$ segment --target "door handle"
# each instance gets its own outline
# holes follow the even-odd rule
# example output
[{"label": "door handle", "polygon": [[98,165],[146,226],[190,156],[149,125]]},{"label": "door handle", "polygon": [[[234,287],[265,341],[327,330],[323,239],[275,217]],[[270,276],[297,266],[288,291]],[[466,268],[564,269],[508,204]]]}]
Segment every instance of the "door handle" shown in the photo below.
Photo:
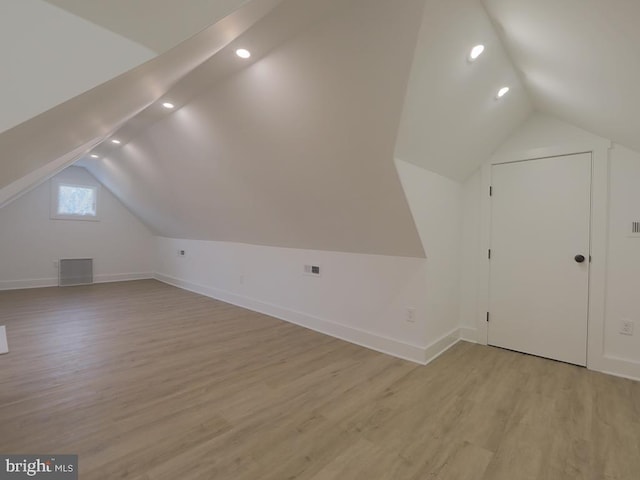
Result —
[{"label": "door handle", "polygon": [[574,260],[578,263],[582,263],[586,260],[585,256],[579,254],[574,257]]}]

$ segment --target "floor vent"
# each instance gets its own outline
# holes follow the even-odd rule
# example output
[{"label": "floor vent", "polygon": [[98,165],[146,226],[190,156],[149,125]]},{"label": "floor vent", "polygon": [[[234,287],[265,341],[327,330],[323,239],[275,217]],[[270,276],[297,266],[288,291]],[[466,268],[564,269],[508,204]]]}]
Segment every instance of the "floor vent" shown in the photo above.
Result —
[{"label": "floor vent", "polygon": [[70,286],[92,284],[93,282],[93,259],[60,259],[59,264],[59,286]]}]

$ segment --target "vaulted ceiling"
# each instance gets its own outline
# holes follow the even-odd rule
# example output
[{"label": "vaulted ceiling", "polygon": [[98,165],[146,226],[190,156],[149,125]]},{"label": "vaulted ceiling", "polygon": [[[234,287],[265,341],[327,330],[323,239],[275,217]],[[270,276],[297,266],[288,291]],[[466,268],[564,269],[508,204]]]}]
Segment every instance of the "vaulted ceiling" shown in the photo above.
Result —
[{"label": "vaulted ceiling", "polygon": [[55,5],[146,47],[158,53],[163,53],[208,27],[239,8],[250,0],[114,0],[44,0]]},{"label": "vaulted ceiling", "polygon": [[[424,256],[393,162],[401,159],[458,181],[468,178],[536,109],[640,151],[637,83],[640,79],[639,31],[640,3],[627,0],[396,0],[285,0],[157,2],[49,0],[56,5],[159,52],[168,51],[152,61],[1,134],[0,204],[21,188],[27,188],[77,157],[78,152],[92,149],[101,159],[84,158],[82,162],[159,235],[381,254]],[[475,63],[466,60],[471,46],[484,43],[486,51]],[[241,45],[253,51],[251,60],[244,63],[232,54]],[[242,8],[191,38],[196,31],[242,4]],[[157,101],[168,98],[179,107],[173,113],[162,110]],[[504,85],[512,89],[506,97],[496,101],[496,91]],[[118,148],[108,142],[116,134],[124,143]]]},{"label": "vaulted ceiling", "polygon": [[640,151],[640,40],[640,2],[635,0],[483,0],[512,59],[536,108],[582,128],[636,150]]},{"label": "vaulted ceiling", "polygon": [[[478,0],[426,0],[423,19],[405,102],[396,150],[396,157],[458,181],[463,181],[476,170],[509,135],[530,115],[532,108],[529,96],[499,39],[487,14]],[[485,45],[485,52],[473,64],[467,60],[472,47],[479,44]],[[498,102],[494,96],[503,85],[511,88],[509,95]]]},{"label": "vaulted ceiling", "polygon": [[0,77],[0,133],[32,118],[43,112],[134,68],[155,56],[151,50],[62,10],[41,0],[2,0],[0,4],[0,63],[2,70]]},{"label": "vaulted ceiling", "polygon": [[[9,199],[7,191],[13,192],[15,182],[28,189],[55,172],[50,165],[58,165],[60,159],[82,146],[102,141],[125,123],[133,121],[135,116],[142,114],[188,73],[227,47],[249,29],[281,4],[281,0],[261,0],[247,5],[161,56],[155,58],[113,79],[40,114],[29,120],[0,133],[0,147],[3,157],[0,167],[0,207]],[[290,9],[275,15],[287,18],[295,17],[296,13]],[[273,34],[267,41],[280,40],[279,34]],[[24,62],[32,60],[25,57]]]},{"label": "vaulted ceiling", "polygon": [[[106,159],[85,162],[86,167],[127,203],[157,233],[167,236],[240,242],[275,246],[417,257],[425,255],[393,162],[396,135],[423,10],[423,0],[406,0],[399,4],[381,0],[339,0],[329,15],[317,17],[313,25],[269,51],[261,51],[256,40],[256,61],[216,82],[202,93],[178,109],[139,134],[127,136],[127,127],[122,129],[126,145],[97,151]],[[203,71],[216,72],[216,58],[183,79],[183,85],[199,84],[192,79]],[[317,5],[329,6],[328,0],[320,0]],[[164,96],[172,101],[177,97],[171,93]]]}]

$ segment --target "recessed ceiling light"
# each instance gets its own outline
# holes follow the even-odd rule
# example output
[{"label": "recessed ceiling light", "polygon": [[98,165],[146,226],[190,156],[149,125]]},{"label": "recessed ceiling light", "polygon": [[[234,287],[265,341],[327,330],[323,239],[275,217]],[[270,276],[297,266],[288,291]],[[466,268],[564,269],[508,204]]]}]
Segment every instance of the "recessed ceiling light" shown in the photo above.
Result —
[{"label": "recessed ceiling light", "polygon": [[246,49],[242,48],[236,50],[236,55],[241,58],[246,59],[250,58],[251,57],[251,53]]},{"label": "recessed ceiling light", "polygon": [[99,156],[95,154],[91,154],[90,157],[95,159],[99,158]]},{"label": "recessed ceiling light", "polygon": [[162,104],[163,107],[167,109],[171,109],[175,108],[175,105],[169,102],[166,102]]},{"label": "recessed ceiling light", "polygon": [[117,139],[113,139],[110,141],[114,144],[121,144],[121,141]]},{"label": "recessed ceiling light", "polygon": [[497,96],[498,100],[499,99],[505,96],[510,90],[510,88],[508,87],[503,87],[498,91]]},{"label": "recessed ceiling light", "polygon": [[481,44],[480,44],[473,47],[469,55],[469,61],[473,62],[474,61],[484,52],[485,48],[485,46]]}]

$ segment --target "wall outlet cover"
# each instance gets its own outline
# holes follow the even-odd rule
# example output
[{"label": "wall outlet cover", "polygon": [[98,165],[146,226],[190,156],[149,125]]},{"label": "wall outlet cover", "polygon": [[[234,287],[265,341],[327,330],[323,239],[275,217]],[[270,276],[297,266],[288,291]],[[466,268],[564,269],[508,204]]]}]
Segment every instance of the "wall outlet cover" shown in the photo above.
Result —
[{"label": "wall outlet cover", "polygon": [[634,331],[634,324],[633,320],[625,319],[623,319],[620,326],[620,334],[625,335],[632,336]]},{"label": "wall outlet cover", "polygon": [[408,307],[406,310],[406,321],[409,323],[415,323],[415,308],[412,307]]}]

